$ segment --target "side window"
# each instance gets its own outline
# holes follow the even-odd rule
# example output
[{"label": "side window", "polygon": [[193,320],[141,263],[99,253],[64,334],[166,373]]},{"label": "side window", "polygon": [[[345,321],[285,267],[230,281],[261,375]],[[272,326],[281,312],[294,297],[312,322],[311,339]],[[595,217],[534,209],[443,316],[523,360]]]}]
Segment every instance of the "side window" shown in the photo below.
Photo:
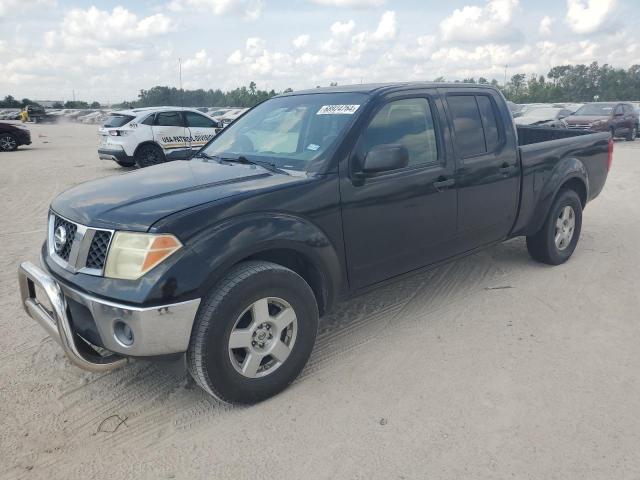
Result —
[{"label": "side window", "polygon": [[623,113],[623,109],[622,105],[617,105],[614,111],[614,115],[618,115]]},{"label": "side window", "polygon": [[495,151],[500,142],[500,138],[495,110],[492,102],[489,96],[476,96],[483,126],[486,146],[486,150],[489,152]]},{"label": "side window", "polygon": [[409,165],[416,165],[434,163],[438,161],[437,143],[433,117],[430,105],[426,98],[411,98],[389,102],[376,114],[367,127],[362,138],[363,151],[366,152],[378,145],[389,144],[400,144],[405,146],[409,153]]},{"label": "side window", "polygon": [[216,126],[215,122],[211,119],[208,118],[203,115],[195,114],[197,113],[186,111],[188,112],[184,112],[186,120],[187,127],[202,128],[215,128]]},{"label": "side window", "polygon": [[146,119],[141,122],[141,124],[146,125],[153,125],[154,121],[154,114],[150,114]]},{"label": "side window", "polygon": [[160,126],[184,126],[182,115],[178,112],[161,112],[156,114],[155,125]]},{"label": "side window", "polygon": [[486,148],[479,108],[474,95],[455,95],[447,97],[447,103],[450,109],[453,120],[453,124],[456,144],[462,157],[469,157],[487,152]]}]

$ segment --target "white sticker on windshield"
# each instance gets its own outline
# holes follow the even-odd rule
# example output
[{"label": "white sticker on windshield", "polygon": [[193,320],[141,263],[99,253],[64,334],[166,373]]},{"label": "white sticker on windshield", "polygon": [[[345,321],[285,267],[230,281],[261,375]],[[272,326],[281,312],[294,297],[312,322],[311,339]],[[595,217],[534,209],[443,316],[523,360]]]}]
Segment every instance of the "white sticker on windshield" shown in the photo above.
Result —
[{"label": "white sticker on windshield", "polygon": [[315,151],[319,149],[320,147],[320,145],[314,144],[309,144],[307,147],[308,150]]},{"label": "white sticker on windshield", "polygon": [[334,115],[338,114],[345,115],[351,115],[356,112],[360,105],[323,105],[319,110],[316,115]]}]

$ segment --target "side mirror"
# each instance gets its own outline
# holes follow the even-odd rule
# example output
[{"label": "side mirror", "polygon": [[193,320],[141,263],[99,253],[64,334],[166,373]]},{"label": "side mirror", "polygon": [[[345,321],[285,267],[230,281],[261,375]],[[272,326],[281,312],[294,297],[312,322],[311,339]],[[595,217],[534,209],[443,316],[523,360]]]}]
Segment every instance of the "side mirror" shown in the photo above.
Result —
[{"label": "side mirror", "polygon": [[368,151],[365,157],[362,168],[362,172],[366,174],[371,174],[394,170],[403,168],[407,166],[409,161],[409,152],[405,146],[398,144],[382,144],[374,147]]}]

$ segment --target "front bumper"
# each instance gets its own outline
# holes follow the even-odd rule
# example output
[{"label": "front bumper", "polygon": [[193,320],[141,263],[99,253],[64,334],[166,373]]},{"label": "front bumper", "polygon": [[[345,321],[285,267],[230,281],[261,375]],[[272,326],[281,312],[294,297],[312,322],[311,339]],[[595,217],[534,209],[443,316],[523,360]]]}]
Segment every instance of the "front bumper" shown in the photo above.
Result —
[{"label": "front bumper", "polygon": [[[21,297],[25,311],[44,328],[51,337],[59,343],[72,363],[84,369],[92,371],[104,371],[120,367],[127,361],[126,357],[138,357],[159,356],[185,352],[188,347],[192,326],[201,299],[196,299],[174,304],[144,308],[120,304],[97,298],[60,283],[43,270],[29,262],[22,262],[18,273]],[[104,355],[79,334],[81,324],[87,322],[86,315],[95,323],[99,339],[91,338],[92,342],[109,351],[112,355]],[[123,335],[123,325],[127,326],[129,335]]]}]

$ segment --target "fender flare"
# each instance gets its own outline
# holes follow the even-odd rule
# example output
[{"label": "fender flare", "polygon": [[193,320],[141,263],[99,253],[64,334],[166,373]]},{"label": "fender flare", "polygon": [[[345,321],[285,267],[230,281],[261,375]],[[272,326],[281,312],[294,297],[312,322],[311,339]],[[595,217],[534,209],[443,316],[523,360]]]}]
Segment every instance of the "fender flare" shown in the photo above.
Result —
[{"label": "fender flare", "polygon": [[538,197],[537,204],[529,222],[528,221],[527,235],[533,234],[539,231],[547,217],[550,208],[553,202],[562,188],[569,183],[579,182],[584,191],[577,192],[580,196],[584,208],[588,199],[589,185],[588,173],[584,164],[577,158],[569,157],[558,163],[551,172],[542,191]]},{"label": "fender flare", "polygon": [[294,253],[310,265],[319,275],[320,291],[317,290],[318,285],[311,285],[314,292],[322,301],[321,310],[329,309],[336,297],[346,287],[346,273],[341,259],[342,253],[340,248],[332,243],[329,236],[310,220],[290,213],[274,212],[260,212],[247,214],[225,220],[200,232],[188,241],[191,246],[202,260],[207,271],[206,278],[199,291],[203,297],[234,265],[244,260],[254,258],[265,258],[265,254],[276,252],[284,253],[289,252]]}]

